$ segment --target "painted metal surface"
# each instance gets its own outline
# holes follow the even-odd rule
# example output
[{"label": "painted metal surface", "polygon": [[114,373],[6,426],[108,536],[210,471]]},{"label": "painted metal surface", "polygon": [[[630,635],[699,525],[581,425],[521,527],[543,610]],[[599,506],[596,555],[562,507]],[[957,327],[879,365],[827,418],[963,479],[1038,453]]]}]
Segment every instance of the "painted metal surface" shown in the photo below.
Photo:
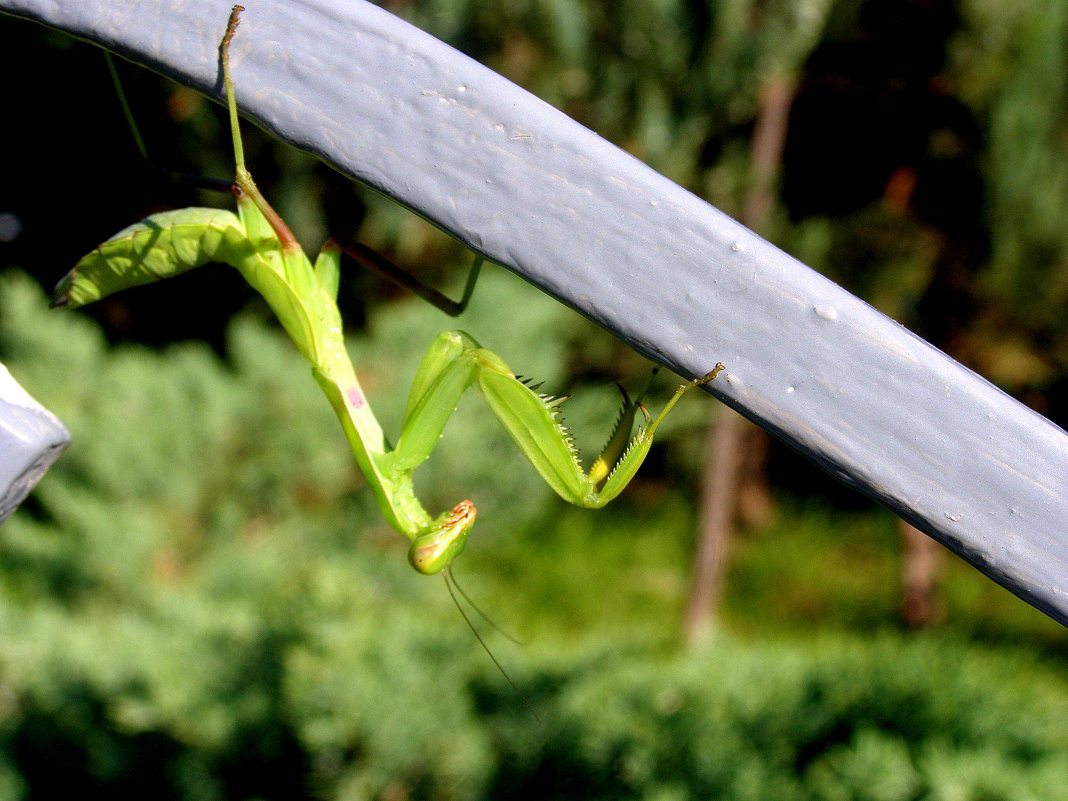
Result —
[{"label": "painted metal surface", "polygon": [[0,522],[7,518],[27,496],[70,441],[70,434],[57,418],[34,399],[18,384],[4,365],[0,364]]},{"label": "painted metal surface", "polygon": [[[364,0],[257,0],[247,11],[233,49],[235,79],[242,111],[268,130],[405,204],[482,253],[593,319],[647,355],[687,377],[703,374],[721,360],[728,370],[709,390],[847,483],[876,498],[1039,609],[1068,625],[1068,434],[864,303],[558,111],[456,51]],[[230,0],[0,0],[0,8],[82,36],[218,98],[217,46],[229,11]]]}]

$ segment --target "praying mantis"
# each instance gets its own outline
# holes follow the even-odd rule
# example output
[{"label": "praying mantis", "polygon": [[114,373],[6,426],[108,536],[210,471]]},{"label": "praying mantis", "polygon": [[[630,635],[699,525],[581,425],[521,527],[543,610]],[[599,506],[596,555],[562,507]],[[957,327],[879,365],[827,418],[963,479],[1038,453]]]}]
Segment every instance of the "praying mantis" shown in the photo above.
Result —
[{"label": "praying mantis", "polygon": [[[219,47],[237,174],[231,187],[238,211],[194,207],[155,214],[117,233],[80,260],[57,286],[55,304],[77,308],[123,289],[160,280],[209,263],[220,262],[234,267],[265,300],[307,363],[333,409],[385,520],[409,540],[408,561],[418,572],[429,575],[444,572],[464,548],[477,513],[474,504],[466,499],[436,517],[427,512],[415,495],[412,472],[429,457],[460,397],[473,385],[534,468],[563,499],[581,507],[598,508],[613,500],[630,481],[647,455],[659,424],[687,391],[714,379],[724,368],[720,363],[707,374],[680,386],[655,419],[639,403],[626,397],[609,442],[588,471],[583,469],[568,432],[558,418],[562,398],[543,395],[516,377],[505,362],[462,331],[446,331],[437,337],[424,356],[413,381],[396,444],[391,446],[367,401],[345,347],[342,322],[336,302],[342,253],[382,268],[365,249],[329,240],[312,264],[281,217],[262,196],[245,164],[228,51],[244,7],[234,6]],[[455,315],[462,311],[472,292],[481,261],[477,258],[460,302],[452,301],[388,265],[391,277]],[[644,416],[644,424],[631,436],[637,412]]]}]

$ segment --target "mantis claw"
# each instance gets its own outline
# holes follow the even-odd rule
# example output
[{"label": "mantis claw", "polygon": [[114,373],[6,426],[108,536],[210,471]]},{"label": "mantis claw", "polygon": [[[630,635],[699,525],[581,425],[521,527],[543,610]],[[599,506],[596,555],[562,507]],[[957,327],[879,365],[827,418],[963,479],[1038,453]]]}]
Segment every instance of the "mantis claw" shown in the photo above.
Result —
[{"label": "mantis claw", "polygon": [[693,380],[693,386],[699,386],[708,383],[717,377],[718,374],[726,368],[721,362],[717,362],[716,366],[711,371],[701,378]]}]

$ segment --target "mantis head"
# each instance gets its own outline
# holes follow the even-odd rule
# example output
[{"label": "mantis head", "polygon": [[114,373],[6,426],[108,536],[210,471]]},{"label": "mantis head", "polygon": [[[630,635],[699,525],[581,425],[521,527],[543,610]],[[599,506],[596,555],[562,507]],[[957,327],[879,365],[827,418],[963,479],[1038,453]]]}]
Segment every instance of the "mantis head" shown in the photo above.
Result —
[{"label": "mantis head", "polygon": [[467,499],[459,503],[439,520],[429,531],[416,537],[408,550],[408,559],[413,568],[424,575],[432,575],[443,570],[461,553],[466,543],[468,533],[476,518],[476,510],[474,504]]}]

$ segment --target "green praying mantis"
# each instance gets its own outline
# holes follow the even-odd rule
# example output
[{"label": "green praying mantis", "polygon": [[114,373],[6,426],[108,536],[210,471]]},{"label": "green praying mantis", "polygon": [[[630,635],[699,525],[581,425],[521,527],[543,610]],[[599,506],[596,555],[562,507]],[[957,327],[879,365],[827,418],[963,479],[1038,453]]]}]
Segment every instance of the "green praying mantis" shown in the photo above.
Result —
[{"label": "green praying mantis", "polygon": [[[243,8],[235,5],[219,48],[236,165],[236,175],[232,188],[238,211],[194,207],[155,214],[123,230],[86,255],[57,286],[55,305],[82,306],[125,288],[154,282],[215,261],[233,266],[261,294],[311,368],[312,374],[330,403],[386,521],[409,540],[408,561],[421,574],[444,572],[463,549],[476,516],[475,504],[466,499],[436,517],[427,512],[414,493],[413,472],[430,455],[460,397],[474,385],[516,444],[544,480],[564,499],[581,507],[598,508],[613,500],[630,481],[647,455],[658,426],[686,391],[713,380],[724,367],[720,363],[706,375],[681,386],[654,419],[639,402],[626,398],[608,444],[587,472],[582,466],[567,430],[558,418],[561,399],[543,395],[516,377],[505,362],[461,330],[440,333],[422,359],[408,396],[399,437],[391,446],[369,405],[345,347],[341,317],[336,303],[342,253],[382,268],[364,249],[328,240],[313,265],[282,219],[261,194],[245,165],[234,90],[228,52]],[[477,258],[461,301],[455,303],[403,273],[390,276],[452,313],[460,313],[471,295],[480,262]],[[631,436],[637,411],[644,415],[644,424]]]}]

